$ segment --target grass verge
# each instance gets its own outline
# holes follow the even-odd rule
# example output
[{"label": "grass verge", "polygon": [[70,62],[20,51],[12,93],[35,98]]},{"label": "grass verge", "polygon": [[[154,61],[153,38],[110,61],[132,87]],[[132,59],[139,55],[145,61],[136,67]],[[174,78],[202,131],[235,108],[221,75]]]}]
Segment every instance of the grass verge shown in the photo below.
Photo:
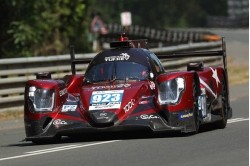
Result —
[{"label": "grass verge", "polygon": [[11,120],[23,118],[23,111],[21,110],[14,110],[16,111],[10,110],[9,112],[8,110],[6,111],[0,112],[0,120]]},{"label": "grass verge", "polygon": [[229,62],[228,65],[228,74],[229,84],[230,86],[242,84],[249,83],[249,65],[247,64],[235,64],[231,62]]}]

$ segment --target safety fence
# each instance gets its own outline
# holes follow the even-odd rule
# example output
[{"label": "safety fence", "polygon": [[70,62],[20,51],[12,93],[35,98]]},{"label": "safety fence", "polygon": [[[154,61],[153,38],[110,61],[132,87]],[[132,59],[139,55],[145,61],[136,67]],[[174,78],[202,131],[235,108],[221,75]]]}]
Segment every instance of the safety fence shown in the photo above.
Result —
[{"label": "safety fence", "polygon": [[[207,41],[217,41],[221,38],[217,35],[207,31],[188,30],[184,30],[168,29],[159,29],[147,27],[140,26],[136,25],[133,25],[128,27],[124,30],[129,37],[129,39],[132,39],[145,38],[149,40],[149,47],[157,47],[161,42],[161,45],[165,46],[181,44],[190,43],[202,42]],[[118,24],[108,24],[107,27],[108,33],[103,35],[98,36],[101,43],[112,41],[117,39],[117,36],[119,36],[123,30],[122,26]]]},{"label": "safety fence", "polygon": [[[71,74],[70,57],[69,55],[61,55],[59,56],[35,57],[20,58],[8,59],[0,59],[0,111],[19,110],[23,110],[24,92],[25,82],[28,80],[35,79],[35,73],[42,72],[52,72],[52,79],[61,79],[64,75]],[[197,43],[184,44],[173,46],[158,48],[149,49],[156,54],[170,54],[174,52],[187,51],[205,50],[209,50],[216,49],[221,47],[221,42],[203,42]],[[166,70],[175,70],[182,69],[186,67],[187,63],[194,61],[203,61],[205,65],[217,65],[221,63],[220,58],[215,57],[211,58],[204,58],[192,57],[194,58],[182,59],[175,59],[167,60],[163,59],[162,62]],[[87,54],[76,54],[76,58],[84,59],[85,58],[92,58],[97,54],[93,53]],[[78,73],[83,74],[87,67],[87,63],[86,65],[78,65],[76,69]]]}]

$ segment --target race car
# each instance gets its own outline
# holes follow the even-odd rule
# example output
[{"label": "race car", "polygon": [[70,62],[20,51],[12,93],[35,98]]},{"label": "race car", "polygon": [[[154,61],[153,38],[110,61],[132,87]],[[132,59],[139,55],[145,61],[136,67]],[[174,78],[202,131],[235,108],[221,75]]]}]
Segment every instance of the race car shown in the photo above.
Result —
[{"label": "race car", "polygon": [[[147,40],[130,40],[123,35],[120,40],[110,43],[111,49],[100,52],[92,59],[75,59],[74,48],[71,46],[71,65],[72,75],[67,75],[61,80],[51,79],[51,73],[44,72],[36,74],[36,79],[27,81],[25,89],[24,118],[26,134],[26,141],[31,141],[35,143],[56,140],[63,136],[80,135],[84,136],[85,133],[100,132],[108,132],[129,130],[130,131],[144,129],[149,129],[154,132],[172,131],[179,131],[183,133],[198,133],[200,125],[208,123],[214,123],[217,128],[226,128],[227,120],[232,117],[232,110],[230,106],[225,47],[218,51],[192,52],[157,56],[152,52],[147,49]],[[179,71],[166,72],[159,59],[191,57],[196,57],[199,56],[221,56],[223,60],[223,67],[204,67],[203,62],[192,62],[187,64],[187,70]],[[76,74],[76,65],[79,65],[89,63],[87,68],[85,74]]]}]

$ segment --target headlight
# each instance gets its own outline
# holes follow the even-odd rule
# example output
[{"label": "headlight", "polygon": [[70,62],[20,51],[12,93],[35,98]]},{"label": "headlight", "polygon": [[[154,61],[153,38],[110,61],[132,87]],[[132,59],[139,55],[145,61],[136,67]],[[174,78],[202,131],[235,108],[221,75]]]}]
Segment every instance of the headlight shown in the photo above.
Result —
[{"label": "headlight", "polygon": [[48,89],[39,89],[33,86],[29,88],[29,98],[33,104],[34,108],[34,109],[36,112],[40,112],[53,111],[55,94],[54,90]]},{"label": "headlight", "polygon": [[182,91],[183,91],[185,87],[185,83],[183,78],[175,78],[177,79],[170,80],[163,82],[159,85],[158,92],[158,99],[160,104],[174,104],[178,102],[180,96]]}]

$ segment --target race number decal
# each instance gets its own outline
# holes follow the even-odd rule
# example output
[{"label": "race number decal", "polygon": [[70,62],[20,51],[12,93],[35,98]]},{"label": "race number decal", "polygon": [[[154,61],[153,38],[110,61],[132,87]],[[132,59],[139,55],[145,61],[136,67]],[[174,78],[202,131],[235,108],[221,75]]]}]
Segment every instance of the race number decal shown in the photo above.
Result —
[{"label": "race number decal", "polygon": [[123,96],[124,90],[112,90],[108,91],[93,91],[90,99],[90,103],[89,110],[95,110],[112,109],[119,109],[121,105],[122,98]]}]

